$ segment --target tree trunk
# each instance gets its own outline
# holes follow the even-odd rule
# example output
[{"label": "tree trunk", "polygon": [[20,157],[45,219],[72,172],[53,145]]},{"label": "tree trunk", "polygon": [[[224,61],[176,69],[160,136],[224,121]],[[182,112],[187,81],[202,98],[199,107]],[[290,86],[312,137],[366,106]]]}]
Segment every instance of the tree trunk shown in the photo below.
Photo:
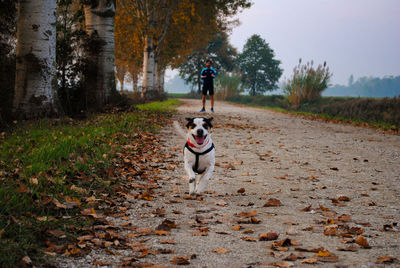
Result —
[{"label": "tree trunk", "polygon": [[161,70],[157,73],[157,81],[158,89],[159,93],[163,93],[165,91],[164,87],[165,81],[165,69]]},{"label": "tree trunk", "polygon": [[13,111],[16,116],[20,118],[30,118],[46,116],[57,114],[59,110],[56,92],[55,90],[57,85],[56,74],[56,59],[55,55],[56,47],[56,19],[55,15],[56,9],[56,0],[20,0],[18,6],[17,38],[18,40],[16,52],[17,59],[16,64],[16,70],[15,91],[13,103]]},{"label": "tree trunk", "polygon": [[100,52],[91,56],[97,58],[92,61],[95,62],[96,76],[94,88],[94,96],[89,96],[95,99],[95,103],[100,106],[109,102],[112,95],[116,90],[115,79],[115,73],[114,69],[115,65],[114,60],[114,24],[115,6],[113,2],[114,1],[104,0],[93,1],[93,4],[85,4],[84,8],[86,31],[89,36],[97,35],[101,42]]},{"label": "tree trunk", "polygon": [[145,43],[143,59],[143,66],[142,87],[142,97],[145,97],[146,92],[149,91],[154,90],[154,79],[155,55],[154,46],[153,46],[151,38],[147,37],[145,39]]},{"label": "tree trunk", "polygon": [[123,92],[124,90],[124,79],[123,77],[120,81],[120,85],[121,85],[120,91]]}]

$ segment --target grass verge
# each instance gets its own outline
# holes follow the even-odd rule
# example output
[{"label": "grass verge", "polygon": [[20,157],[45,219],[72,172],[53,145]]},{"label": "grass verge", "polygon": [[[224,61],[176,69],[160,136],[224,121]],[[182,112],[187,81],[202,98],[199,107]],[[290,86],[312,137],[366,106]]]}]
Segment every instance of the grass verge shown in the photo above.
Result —
[{"label": "grass verge", "polygon": [[315,101],[303,104],[295,109],[291,109],[287,101],[284,96],[274,95],[269,96],[235,96],[228,100],[228,101],[245,105],[270,109],[277,111],[303,116],[314,119],[319,118],[326,121],[351,123],[352,124],[373,127],[391,131],[395,133],[399,133],[400,123],[400,98],[356,98],[334,97],[324,97]]},{"label": "grass verge", "polygon": [[78,121],[69,119],[55,120],[47,119],[18,123],[11,132],[2,132],[0,136],[0,267],[14,267],[21,264],[21,259],[28,255],[34,263],[46,264],[44,254],[52,256],[56,253],[68,255],[75,255],[80,250],[72,246],[76,241],[76,237],[85,234],[85,230],[96,221],[95,210],[101,210],[107,198],[115,193],[116,185],[121,184],[121,176],[115,173],[115,164],[122,159],[120,152],[122,147],[133,144],[133,153],[140,155],[146,138],[161,128],[178,102],[169,100],[165,102],[151,103],[140,106],[140,110],[129,112],[96,115],[84,121]]}]

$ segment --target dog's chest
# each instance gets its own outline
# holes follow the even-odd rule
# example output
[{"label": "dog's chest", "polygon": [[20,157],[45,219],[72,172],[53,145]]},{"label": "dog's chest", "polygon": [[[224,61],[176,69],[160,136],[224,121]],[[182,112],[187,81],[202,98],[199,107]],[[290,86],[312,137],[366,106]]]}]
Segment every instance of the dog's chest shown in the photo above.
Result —
[{"label": "dog's chest", "polygon": [[191,152],[186,148],[184,150],[184,161],[197,173],[201,173],[208,168],[213,165],[214,165],[215,159],[215,153],[213,149],[209,152],[205,154],[199,155],[197,155]]}]

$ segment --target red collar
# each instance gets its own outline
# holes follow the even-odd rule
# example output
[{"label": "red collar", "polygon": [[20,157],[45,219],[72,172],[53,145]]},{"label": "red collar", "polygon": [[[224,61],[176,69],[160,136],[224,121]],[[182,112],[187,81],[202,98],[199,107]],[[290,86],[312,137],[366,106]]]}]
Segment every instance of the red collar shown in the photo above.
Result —
[{"label": "red collar", "polygon": [[202,147],[197,147],[193,144],[191,143],[189,138],[188,137],[187,144],[190,146],[188,147],[197,148],[201,148],[205,146],[209,143],[210,139],[208,139],[207,143],[201,146]]}]

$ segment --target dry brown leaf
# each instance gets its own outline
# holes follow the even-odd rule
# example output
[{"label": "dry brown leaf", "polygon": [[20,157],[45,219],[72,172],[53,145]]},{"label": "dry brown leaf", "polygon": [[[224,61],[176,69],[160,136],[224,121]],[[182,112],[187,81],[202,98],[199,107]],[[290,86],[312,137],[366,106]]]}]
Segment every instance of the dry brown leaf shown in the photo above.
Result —
[{"label": "dry brown leaf", "polygon": [[58,230],[49,230],[48,233],[55,237],[60,238],[65,238],[66,236],[64,231]]},{"label": "dry brown leaf", "polygon": [[189,257],[180,257],[174,256],[172,260],[171,261],[172,264],[179,265],[189,265],[190,263],[189,259],[187,258]]},{"label": "dry brown leaf", "polygon": [[355,243],[363,247],[363,248],[367,248],[367,249],[371,248],[367,240],[368,239],[363,238],[361,235],[357,237],[355,241]]},{"label": "dry brown leaf", "polygon": [[270,198],[264,205],[264,207],[273,207],[282,206],[282,204],[280,200],[274,198]]},{"label": "dry brown leaf", "polygon": [[351,215],[347,215],[343,214],[345,215],[341,215],[337,217],[337,220],[344,222],[349,222],[351,218]]},{"label": "dry brown leaf", "polygon": [[234,231],[238,231],[242,229],[243,229],[243,227],[239,225],[237,225],[233,227],[232,230]]},{"label": "dry brown leaf", "polygon": [[162,236],[167,236],[171,234],[171,232],[164,230],[156,230],[153,232],[157,235]]},{"label": "dry brown leaf", "polygon": [[325,262],[337,262],[339,258],[338,256],[334,255],[329,255],[331,256],[323,257],[317,257],[318,261]]},{"label": "dry brown leaf", "polygon": [[255,209],[254,211],[246,212],[242,212],[237,215],[237,216],[242,217],[249,218],[254,216],[257,215],[257,211]]},{"label": "dry brown leaf", "polygon": [[342,248],[338,247],[337,250],[342,251],[349,251],[354,252],[358,251],[358,248],[353,245],[351,245],[345,248]]},{"label": "dry brown leaf", "polygon": [[330,227],[332,228],[327,228],[324,230],[324,234],[328,236],[335,236],[339,234],[338,229],[335,227]]},{"label": "dry brown leaf", "polygon": [[380,257],[374,262],[378,264],[381,263],[387,264],[392,263],[397,263],[399,262],[397,258],[389,256],[383,256],[385,257]]},{"label": "dry brown leaf", "polygon": [[318,262],[319,261],[315,258],[307,258],[309,259],[302,260],[301,263],[309,264],[313,264]]},{"label": "dry brown leaf", "polygon": [[160,243],[163,244],[175,244],[177,243],[173,240],[161,240]]},{"label": "dry brown leaf", "polygon": [[351,199],[349,197],[345,196],[342,196],[338,197],[339,202],[340,201],[347,202],[351,201]]},{"label": "dry brown leaf", "polygon": [[237,190],[237,193],[244,193],[245,192],[245,188],[241,188]]},{"label": "dry brown leaf", "polygon": [[269,241],[276,240],[279,236],[280,235],[274,232],[270,232],[268,233],[264,233],[259,235],[259,241]]},{"label": "dry brown leaf", "polygon": [[323,205],[319,205],[319,208],[323,211],[328,211],[331,209],[321,206]]},{"label": "dry brown leaf", "polygon": [[213,249],[212,252],[218,253],[221,254],[225,254],[229,252],[230,250],[226,248],[215,248],[217,249]]},{"label": "dry brown leaf", "polygon": [[324,257],[330,256],[332,254],[327,250],[325,251],[319,251],[317,254],[317,256]]},{"label": "dry brown leaf", "polygon": [[300,210],[303,212],[310,212],[312,210],[312,206],[310,205]]},{"label": "dry brown leaf", "polygon": [[110,265],[110,263],[108,262],[95,260],[95,261],[92,262],[93,265],[106,266]]},{"label": "dry brown leaf", "polygon": [[295,261],[299,258],[298,257],[296,254],[292,253],[291,254],[283,259],[283,260],[290,261]]},{"label": "dry brown leaf", "polygon": [[289,268],[294,266],[294,264],[290,262],[284,261],[285,260],[274,263],[270,264],[273,266],[283,268]]},{"label": "dry brown leaf", "polygon": [[258,240],[256,238],[248,236],[244,237],[241,237],[242,240],[249,242],[255,242]]},{"label": "dry brown leaf", "polygon": [[251,217],[251,219],[250,219],[252,224],[257,224],[261,223],[261,220],[260,220],[255,217]]}]

